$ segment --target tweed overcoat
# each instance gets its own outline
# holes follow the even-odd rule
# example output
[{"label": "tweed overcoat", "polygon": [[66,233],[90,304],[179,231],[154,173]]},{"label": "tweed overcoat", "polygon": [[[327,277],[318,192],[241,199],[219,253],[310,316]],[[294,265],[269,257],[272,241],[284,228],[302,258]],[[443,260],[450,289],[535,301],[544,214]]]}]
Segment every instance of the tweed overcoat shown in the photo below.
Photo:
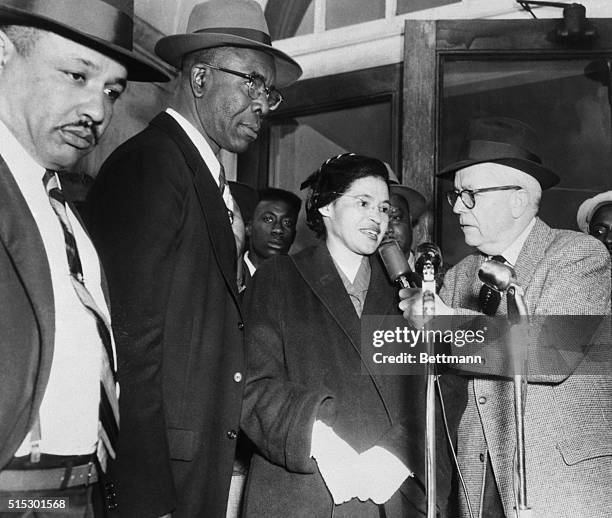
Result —
[{"label": "tweed overcoat", "polygon": [[234,239],[220,191],[195,146],[173,118],[163,112],[142,132],[119,147],[105,162],[89,195],[87,213],[92,236],[107,271],[117,346],[121,422],[116,471],[119,509],[124,518],[155,517],[172,511],[174,518],[224,517],[242,400],[244,362],[243,335],[244,328],[236,284],[236,255]]},{"label": "tweed overcoat", "polygon": [[[421,516],[424,506],[424,453],[425,380],[423,376],[392,376],[374,375],[362,370],[360,347],[360,321],[325,245],[321,244],[292,256],[270,258],[256,271],[252,286],[246,291],[249,323],[247,335],[248,375],[241,425],[258,449],[251,463],[245,498],[245,517],[331,517],[333,502],[310,454],[312,426],[316,418],[326,421],[338,434],[360,453],[377,444],[394,454],[416,475],[408,479],[385,506],[387,517]],[[399,315],[397,289],[389,284],[378,257],[370,258],[372,273],[362,317],[366,315]],[[449,393],[447,406],[451,428],[456,427],[466,402],[464,379],[450,378],[442,390]],[[450,488],[451,470],[445,437],[439,436],[438,457],[439,507],[444,514]],[[379,509],[370,501],[364,505],[355,499],[334,508],[334,517],[379,517]]]},{"label": "tweed overcoat", "polygon": [[[612,377],[583,371],[580,367],[562,377],[552,376],[529,380],[525,413],[528,502],[537,518],[572,518],[578,516],[601,518],[612,516]],[[610,258],[606,249],[592,237],[572,231],[552,229],[538,218],[521,251],[515,266],[518,284],[525,289],[525,299],[529,315],[610,315]],[[513,391],[511,382],[474,376],[468,384],[468,404],[460,424],[458,436],[459,462],[468,487],[469,498],[476,517],[481,515],[486,459],[490,456],[506,516],[514,516],[515,488],[513,462],[515,448]],[[476,311],[481,283],[478,279],[478,270],[485,257],[475,252],[460,262],[446,274],[441,298],[452,307]],[[465,497],[461,491],[461,517],[469,517]],[[501,304],[499,314],[505,313],[505,303]]]}]

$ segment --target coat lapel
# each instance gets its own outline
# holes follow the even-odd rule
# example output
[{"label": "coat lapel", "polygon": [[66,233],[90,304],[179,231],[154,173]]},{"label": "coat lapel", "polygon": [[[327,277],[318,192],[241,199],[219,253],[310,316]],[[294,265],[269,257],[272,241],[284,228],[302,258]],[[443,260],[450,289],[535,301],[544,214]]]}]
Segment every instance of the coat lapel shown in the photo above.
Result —
[{"label": "coat lapel", "polygon": [[43,243],[37,225],[25,200],[6,163],[0,157],[0,241],[7,251],[12,261],[31,302],[38,326],[41,338],[40,364],[38,368],[39,376],[37,380],[33,404],[33,409],[38,410],[48,380],[54,348],[55,324],[53,291],[49,266]]},{"label": "coat lapel", "polygon": [[240,306],[237,287],[236,272],[237,264],[235,240],[227,214],[227,210],[213,177],[197,149],[180,126],[171,116],[164,112],[159,115],[150,123],[166,133],[178,144],[193,175],[193,182],[203,215],[206,221],[209,236],[214,254],[226,283],[239,310]]},{"label": "coat lapel", "polygon": [[323,241],[315,247],[292,257],[298,271],[313,292],[349,339],[353,347],[359,352],[360,336],[360,320],[352,304],[327,248]]},{"label": "coat lapel", "polygon": [[[357,352],[361,357],[361,322],[347,293],[327,248],[323,242],[314,248],[292,257],[299,272],[320,301],[346,335]],[[398,302],[377,257],[371,257],[370,261],[372,273],[364,308],[363,315],[376,315],[383,319],[385,315],[399,313],[399,309],[394,309]]]},{"label": "coat lapel", "polygon": [[551,229],[541,219],[537,218],[535,224],[527,238],[521,250],[514,269],[518,283],[526,292],[530,284],[533,276],[540,261],[544,258],[545,250],[549,243],[551,236]]}]

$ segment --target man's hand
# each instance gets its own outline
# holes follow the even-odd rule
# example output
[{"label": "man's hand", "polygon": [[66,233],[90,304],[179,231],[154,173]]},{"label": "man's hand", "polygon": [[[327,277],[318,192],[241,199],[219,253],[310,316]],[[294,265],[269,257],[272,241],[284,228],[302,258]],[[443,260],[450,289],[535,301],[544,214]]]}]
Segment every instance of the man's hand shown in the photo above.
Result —
[{"label": "man's hand", "polygon": [[[423,316],[423,300],[421,288],[404,288],[399,291],[400,302],[399,307],[403,314],[404,318],[413,324],[417,328],[421,327],[427,320]],[[444,303],[436,293],[435,298],[435,316],[447,315],[454,315],[455,311]]]}]

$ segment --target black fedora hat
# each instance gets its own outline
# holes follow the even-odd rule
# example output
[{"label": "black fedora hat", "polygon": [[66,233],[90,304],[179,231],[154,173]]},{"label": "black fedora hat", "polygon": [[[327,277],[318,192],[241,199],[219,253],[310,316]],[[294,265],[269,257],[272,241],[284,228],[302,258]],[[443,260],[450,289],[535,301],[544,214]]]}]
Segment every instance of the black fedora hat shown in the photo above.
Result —
[{"label": "black fedora hat", "polygon": [[51,31],[97,51],[123,64],[128,72],[128,79],[135,81],[167,81],[171,78],[162,68],[144,57],[137,55],[133,49],[133,0],[0,0],[0,25],[25,25]]},{"label": "black fedora hat", "polygon": [[194,6],[187,24],[186,33],[166,36],[157,43],[155,53],[170,64],[178,68],[184,55],[196,50],[225,46],[243,47],[256,49],[271,55],[274,59],[276,71],[276,83],[278,87],[286,86],[296,81],[302,73],[302,69],[297,62],[280,50],[272,46],[269,30],[260,4],[254,0],[209,0]]},{"label": "black fedora hat", "polygon": [[503,117],[488,117],[471,120],[458,160],[442,169],[436,176],[453,181],[456,171],[479,163],[492,162],[502,164],[519,170],[535,178],[540,184],[542,189],[547,189],[557,184],[561,180],[554,172],[542,165],[542,161],[538,149],[538,138],[533,128],[519,120]]}]

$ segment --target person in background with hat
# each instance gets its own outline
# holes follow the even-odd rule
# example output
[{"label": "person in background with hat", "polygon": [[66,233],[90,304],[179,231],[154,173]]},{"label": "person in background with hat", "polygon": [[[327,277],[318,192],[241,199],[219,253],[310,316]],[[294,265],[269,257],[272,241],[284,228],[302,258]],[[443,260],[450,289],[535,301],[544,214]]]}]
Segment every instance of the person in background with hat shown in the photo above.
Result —
[{"label": "person in background with hat", "polygon": [[[159,68],[134,53],[132,47],[132,1],[58,0],[51,2],[0,1],[0,357],[0,516],[10,510],[9,516],[51,516],[91,517],[93,489],[115,454],[118,419],[114,353],[102,273],[97,255],[72,206],[66,203],[57,171],[71,169],[79,159],[94,149],[110,123],[115,103],[121,97],[128,79],[142,81],[165,81],[169,79]],[[113,506],[112,488],[109,484],[108,505]]]},{"label": "person in background with hat", "polygon": [[415,257],[412,250],[413,236],[413,225],[423,213],[425,211],[426,203],[425,197],[417,191],[406,186],[400,184],[398,178],[387,163],[385,164],[389,173],[389,178],[390,202],[391,206],[390,210],[389,223],[386,236],[397,241],[407,260],[410,267],[414,270],[415,262]]},{"label": "person in background with hat", "polygon": [[577,222],[580,230],[594,237],[603,243],[612,256],[612,191],[606,191],[584,201],[580,206],[577,213]]},{"label": "person in background with hat", "polygon": [[[518,120],[497,117],[472,120],[460,161],[444,168],[439,177],[454,180],[455,188],[447,193],[447,198],[457,216],[467,244],[477,250],[447,272],[436,306],[436,315],[469,314],[506,315],[506,303],[500,304],[499,293],[490,291],[478,278],[479,266],[489,257],[513,267],[519,285],[525,289],[525,301],[529,315],[605,315],[610,315],[610,257],[602,245],[590,237],[573,231],[552,229],[537,217],[542,191],[556,184],[559,178],[543,165],[536,150],[537,136],[532,128]],[[575,371],[561,376],[542,375],[528,378],[525,419],[526,466],[528,503],[539,518],[584,516],[603,518],[612,515],[610,429],[612,378],[599,375],[581,375]],[[473,516],[513,516],[516,498],[513,382],[487,377],[472,377],[468,386],[468,403],[458,428],[458,455]],[[408,319],[421,313],[421,296],[417,290],[402,290],[400,307]],[[459,490],[461,517],[470,517],[465,494]]]},{"label": "person in background with hat", "polygon": [[272,46],[262,9],[255,0],[211,0],[193,7],[185,33],[161,38],[155,49],[159,56],[180,70],[174,99],[168,109],[156,117],[145,130],[116,149],[102,167],[88,198],[92,235],[107,271],[117,333],[117,351],[122,389],[121,408],[123,419],[118,449],[118,500],[125,518],[154,517],[171,513],[175,517],[225,517],[241,409],[245,363],[243,337],[245,325],[237,285],[237,265],[244,241],[244,223],[218,157],[221,149],[240,154],[258,137],[264,118],[283,100],[277,88],[295,82],[302,72],[297,62]]}]

